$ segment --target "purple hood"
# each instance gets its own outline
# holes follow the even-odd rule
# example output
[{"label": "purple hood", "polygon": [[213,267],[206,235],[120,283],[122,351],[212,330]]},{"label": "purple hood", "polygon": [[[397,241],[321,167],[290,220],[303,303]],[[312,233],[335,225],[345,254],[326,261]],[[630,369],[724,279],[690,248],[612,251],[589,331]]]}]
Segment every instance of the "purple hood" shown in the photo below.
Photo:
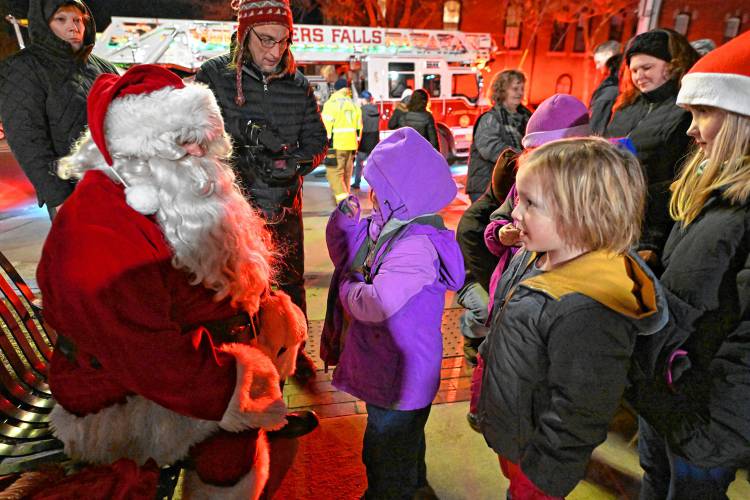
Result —
[{"label": "purple hood", "polygon": [[408,126],[397,130],[377,145],[370,154],[364,172],[365,178],[376,194],[385,219],[392,217],[406,221],[418,216],[437,212],[449,204],[457,195],[457,187],[452,178],[449,166],[441,154],[415,130]]}]

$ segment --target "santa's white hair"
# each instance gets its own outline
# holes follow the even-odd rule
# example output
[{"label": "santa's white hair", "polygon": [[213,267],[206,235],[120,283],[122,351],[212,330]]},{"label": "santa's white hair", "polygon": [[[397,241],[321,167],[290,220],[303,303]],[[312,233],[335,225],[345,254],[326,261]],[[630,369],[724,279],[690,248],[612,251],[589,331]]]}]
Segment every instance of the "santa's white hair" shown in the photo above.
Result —
[{"label": "santa's white hair", "polygon": [[[242,195],[228,160],[232,150],[230,141],[224,130],[220,112],[210,91],[202,86],[191,84],[184,89],[167,88],[145,95],[129,96],[113,101],[107,114],[105,126],[108,146],[114,163],[110,168],[87,130],[69,155],[59,161],[57,174],[64,178],[82,178],[86,171],[94,169],[103,171],[116,182],[123,182],[126,186],[126,198],[129,205],[142,213],[153,213],[174,253],[173,266],[191,273],[193,285],[200,283],[216,292],[216,300],[230,297],[234,305],[255,313],[272,276],[273,248],[271,238],[263,220]],[[199,144],[205,153],[202,157],[187,154],[183,144]],[[165,112],[170,118],[160,118],[159,114]]]}]

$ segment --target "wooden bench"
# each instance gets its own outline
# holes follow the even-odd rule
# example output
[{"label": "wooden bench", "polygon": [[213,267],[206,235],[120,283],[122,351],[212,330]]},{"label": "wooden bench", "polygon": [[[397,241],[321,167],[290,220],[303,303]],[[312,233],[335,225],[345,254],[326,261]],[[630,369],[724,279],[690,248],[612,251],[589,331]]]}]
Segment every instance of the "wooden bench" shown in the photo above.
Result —
[{"label": "wooden bench", "polygon": [[47,369],[56,337],[55,332],[45,324],[33,293],[6,257],[0,251],[0,390],[0,477],[10,475],[37,468],[40,464],[64,459],[61,442],[53,437],[49,423],[49,417],[54,401],[47,384]]},{"label": "wooden bench", "polygon": [[[0,370],[0,497],[5,498],[4,488],[14,489],[20,473],[34,471],[47,464],[66,461],[66,470],[75,470],[76,466],[63,453],[63,443],[52,435],[49,416],[55,403],[47,384],[47,369],[57,337],[53,329],[46,324],[37,298],[4,254],[0,252]],[[179,463],[162,469],[155,498],[159,500],[169,500],[173,496],[183,464]],[[47,477],[30,475],[28,480],[32,482],[56,481],[62,478],[63,470],[58,470]],[[19,498],[13,493],[8,493],[9,498]]]}]

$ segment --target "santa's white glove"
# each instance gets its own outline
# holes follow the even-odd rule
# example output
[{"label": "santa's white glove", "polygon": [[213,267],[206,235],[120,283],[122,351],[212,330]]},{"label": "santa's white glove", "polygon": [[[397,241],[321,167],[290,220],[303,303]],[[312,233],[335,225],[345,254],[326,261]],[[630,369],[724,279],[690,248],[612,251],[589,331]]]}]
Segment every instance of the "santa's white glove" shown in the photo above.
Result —
[{"label": "santa's white glove", "polygon": [[234,392],[227,408],[219,424],[221,428],[230,432],[239,432],[252,428],[259,428],[267,430],[276,430],[282,428],[287,422],[286,418],[287,408],[282,397],[277,370],[272,361],[259,348],[241,344],[230,343],[222,345],[219,349],[224,352],[231,354],[235,357],[237,368],[237,378]]}]

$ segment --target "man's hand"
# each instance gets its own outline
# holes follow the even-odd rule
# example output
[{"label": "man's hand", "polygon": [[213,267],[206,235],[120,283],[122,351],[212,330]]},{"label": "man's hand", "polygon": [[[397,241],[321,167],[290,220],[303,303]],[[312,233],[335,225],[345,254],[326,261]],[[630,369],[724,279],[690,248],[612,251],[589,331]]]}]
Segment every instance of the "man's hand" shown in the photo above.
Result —
[{"label": "man's hand", "polygon": [[507,247],[516,246],[520,246],[520,230],[512,224],[507,224],[501,227],[497,232],[497,236],[500,243]]}]

